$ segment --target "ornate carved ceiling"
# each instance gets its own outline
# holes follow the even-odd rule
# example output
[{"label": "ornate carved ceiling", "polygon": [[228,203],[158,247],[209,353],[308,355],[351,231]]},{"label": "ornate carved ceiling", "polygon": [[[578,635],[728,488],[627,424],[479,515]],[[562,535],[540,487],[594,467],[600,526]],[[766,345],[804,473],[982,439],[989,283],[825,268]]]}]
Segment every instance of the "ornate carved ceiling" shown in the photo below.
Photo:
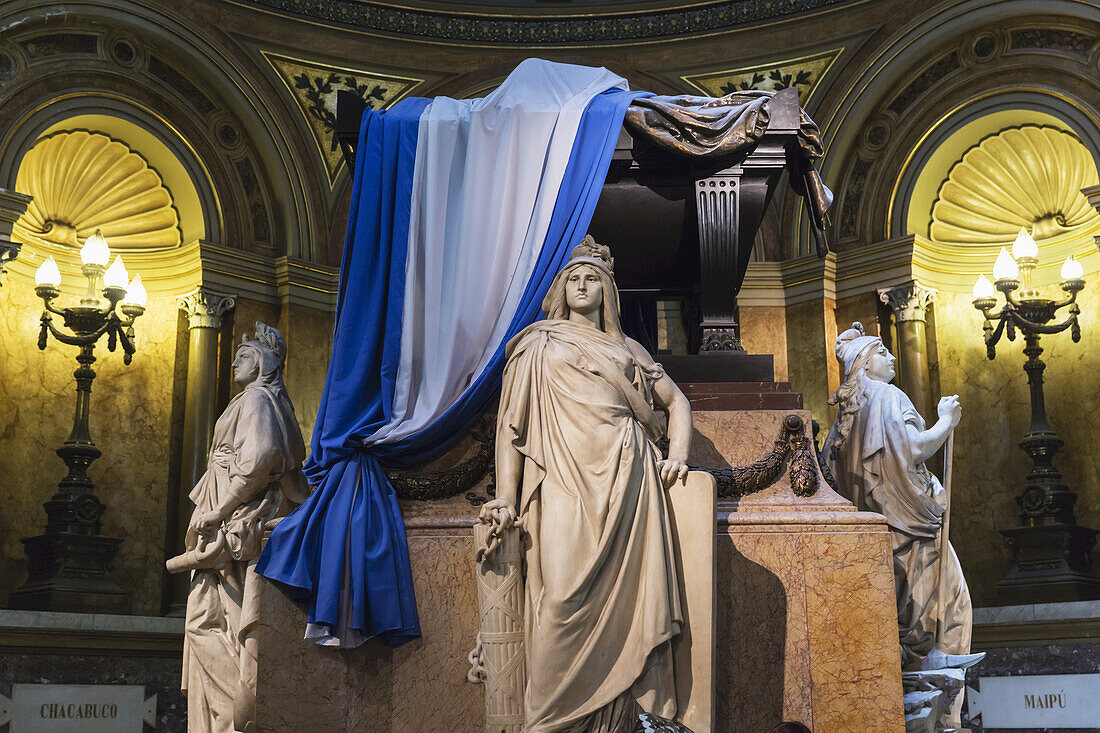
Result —
[{"label": "ornate carved ceiling", "polygon": [[233,0],[239,4],[328,25],[348,27],[380,35],[462,45],[528,46],[618,45],[671,39],[721,32],[752,23],[765,22],[859,2],[854,0],[737,0],[722,2],[655,0],[648,2],[581,1],[548,3],[531,0],[520,3],[490,2],[426,3],[403,3],[372,0]]}]

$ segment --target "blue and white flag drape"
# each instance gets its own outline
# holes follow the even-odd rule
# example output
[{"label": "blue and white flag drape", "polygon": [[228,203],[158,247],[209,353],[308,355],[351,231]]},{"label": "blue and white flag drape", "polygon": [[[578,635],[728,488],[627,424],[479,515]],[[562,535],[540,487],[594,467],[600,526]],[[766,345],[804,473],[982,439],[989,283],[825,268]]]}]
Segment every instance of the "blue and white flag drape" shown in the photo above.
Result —
[{"label": "blue and white flag drape", "polygon": [[273,531],[256,571],[297,590],[310,601],[307,636],[327,645],[353,646],[376,634],[392,645],[420,636],[403,522],[394,491],[381,466],[406,466],[426,461],[461,437],[499,388],[507,340],[538,318],[541,299],[572,248],[587,232],[628,104],[639,94],[627,91],[625,80],[603,69],[558,64],[533,59],[523,62],[497,90],[482,100],[406,99],[387,111],[366,111],[361,125],[342,268],[333,350],[305,472],[315,492]]}]

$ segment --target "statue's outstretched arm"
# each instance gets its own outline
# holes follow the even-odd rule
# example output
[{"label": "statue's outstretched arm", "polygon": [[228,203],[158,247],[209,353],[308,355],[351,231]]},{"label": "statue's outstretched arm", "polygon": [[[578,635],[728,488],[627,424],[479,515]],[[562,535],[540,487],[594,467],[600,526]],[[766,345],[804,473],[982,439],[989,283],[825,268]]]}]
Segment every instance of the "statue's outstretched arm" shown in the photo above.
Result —
[{"label": "statue's outstretched arm", "polygon": [[925,461],[938,451],[961,418],[961,408],[957,395],[942,397],[937,406],[938,418],[937,422],[929,428],[923,431],[919,431],[911,425],[907,425],[914,460],[919,463]]}]

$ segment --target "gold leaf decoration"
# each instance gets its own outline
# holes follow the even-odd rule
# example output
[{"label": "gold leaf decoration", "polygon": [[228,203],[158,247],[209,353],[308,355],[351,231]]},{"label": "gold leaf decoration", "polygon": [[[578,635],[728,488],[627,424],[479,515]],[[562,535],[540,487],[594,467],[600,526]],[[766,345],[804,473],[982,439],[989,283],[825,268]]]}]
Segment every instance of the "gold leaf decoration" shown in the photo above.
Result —
[{"label": "gold leaf decoration", "polygon": [[20,162],[15,189],[34,197],[27,210],[14,225],[13,236],[24,243],[43,243],[78,247],[98,229],[109,240],[111,248],[132,248],[151,249],[176,247],[181,244],[180,222],[172,197],[158,172],[149,166],[143,157],[121,142],[101,133],[76,130],[59,132],[37,140]]},{"label": "gold leaf decoration", "polygon": [[337,92],[342,91],[354,92],[372,109],[382,109],[390,107],[423,83],[424,79],[390,75],[367,70],[339,67],[307,60],[293,58],[263,51],[263,55],[283,81],[304,114],[315,139],[320,154],[325,162],[330,185],[334,183],[344,159],[335,136]]},{"label": "gold leaf decoration", "polygon": [[1088,202],[1080,190],[1098,183],[1097,165],[1085,145],[1073,134],[1052,126],[1027,125],[1004,130],[971,147],[950,170],[932,207],[931,239],[942,243],[965,244],[1007,244],[1013,241],[1021,227],[1026,227],[1036,240],[1059,238],[1086,238],[1100,230],[1100,215]]},{"label": "gold leaf decoration", "polygon": [[805,107],[827,71],[843,49],[835,49],[824,53],[798,58],[774,61],[747,67],[685,75],[679,77],[706,95],[718,97],[742,90],[756,89],[768,91],[776,91],[794,86],[798,89],[800,104]]}]

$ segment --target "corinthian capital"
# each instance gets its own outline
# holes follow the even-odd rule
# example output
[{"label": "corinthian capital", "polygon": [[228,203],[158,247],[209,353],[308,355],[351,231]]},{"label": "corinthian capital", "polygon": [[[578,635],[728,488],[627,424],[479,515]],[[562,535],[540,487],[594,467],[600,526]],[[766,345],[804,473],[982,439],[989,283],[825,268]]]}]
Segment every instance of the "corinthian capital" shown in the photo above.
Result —
[{"label": "corinthian capital", "polygon": [[925,321],[927,307],[934,301],[937,290],[925,287],[915,282],[911,282],[897,287],[878,289],[879,298],[882,302],[890,307],[897,323],[909,321]]},{"label": "corinthian capital", "polygon": [[211,292],[207,288],[199,287],[186,295],[178,297],[177,301],[180,309],[186,312],[189,318],[189,328],[220,328],[222,316],[235,306],[235,296]]}]

